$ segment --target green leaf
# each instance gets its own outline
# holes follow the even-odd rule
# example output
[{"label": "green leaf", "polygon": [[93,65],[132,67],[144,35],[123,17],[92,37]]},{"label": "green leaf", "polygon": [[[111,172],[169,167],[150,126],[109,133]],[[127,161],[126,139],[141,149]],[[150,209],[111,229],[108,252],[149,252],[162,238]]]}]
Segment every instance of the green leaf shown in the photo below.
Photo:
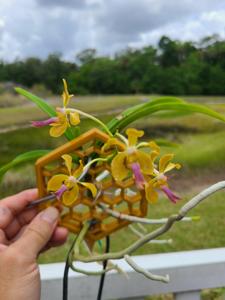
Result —
[{"label": "green leaf", "polygon": [[168,97],[163,97],[148,101],[149,102],[142,103],[135,106],[127,109],[119,115],[117,116],[113,119],[107,124],[108,128],[113,132],[117,130],[119,121],[120,120],[124,118],[128,118],[132,113],[134,113],[139,110],[142,109],[148,108],[155,105],[167,103],[185,103],[185,101],[179,98],[175,97],[171,97],[167,96]]},{"label": "green leaf", "polygon": [[153,116],[153,117],[163,119],[171,119],[175,118],[188,116],[192,114],[192,112],[186,111],[164,111],[162,112],[156,112]]},{"label": "green leaf", "polygon": [[225,122],[225,117],[213,110],[203,105],[197,104],[188,103],[184,101],[168,101],[160,98],[153,101],[140,105],[135,109],[131,111],[126,111],[121,114],[112,120],[107,124],[108,127],[111,132],[115,132],[117,130],[121,130],[133,122],[141,118],[152,114],[161,111],[173,111],[181,113],[201,113],[220,120]]},{"label": "green leaf", "polygon": [[[55,109],[44,100],[37,96],[27,91],[22,88],[17,87],[16,89],[15,87],[16,92],[17,92],[25,97],[29,100],[36,104],[40,109],[46,113],[51,117],[55,117],[56,115]],[[68,128],[64,134],[68,140],[71,140],[75,138],[75,137],[71,128]]]},{"label": "green leaf", "polygon": [[76,136],[75,136],[72,128],[70,127],[68,128],[67,128],[66,132],[64,134],[66,138],[70,141],[74,139]]},{"label": "green leaf", "polygon": [[33,161],[45,155],[51,151],[49,150],[34,150],[22,154],[18,156],[10,162],[6,164],[1,167],[0,168],[0,180],[1,180],[5,173],[12,168],[19,165],[29,161]]},{"label": "green leaf", "polygon": [[127,109],[122,113],[125,115],[126,115],[140,108],[140,107],[142,108],[149,105],[151,102],[151,105],[167,103],[185,103],[185,101],[183,99],[175,97],[165,96],[167,97],[155,98],[157,99],[147,101],[147,102],[136,105],[133,107]]},{"label": "green leaf", "polygon": [[73,135],[74,137],[78,137],[81,133],[80,127],[78,126],[74,127],[73,127],[72,131],[73,129]]},{"label": "green leaf", "polygon": [[15,87],[16,92],[17,92],[25,97],[29,100],[36,104],[40,109],[46,113],[51,117],[57,116],[56,115],[55,109],[51,106],[44,100],[37,96],[27,91],[22,88],[17,87],[16,89]]}]

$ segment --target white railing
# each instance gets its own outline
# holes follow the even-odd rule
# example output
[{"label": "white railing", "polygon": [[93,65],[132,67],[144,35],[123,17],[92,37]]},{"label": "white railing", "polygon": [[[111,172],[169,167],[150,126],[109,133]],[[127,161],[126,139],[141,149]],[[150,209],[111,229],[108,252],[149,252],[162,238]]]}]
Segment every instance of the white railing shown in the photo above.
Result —
[{"label": "white railing", "polygon": [[[114,272],[107,274],[102,299],[107,299],[140,300],[149,295],[153,295],[169,293],[173,293],[176,300],[199,300],[201,290],[207,288],[225,287],[225,248],[189,251],[160,254],[137,256],[133,257],[136,263],[152,272],[156,274],[170,274],[170,281],[168,284],[151,281],[140,274],[136,273],[123,260],[115,262],[128,273],[129,279],[126,279],[124,275],[121,275]],[[40,265],[42,284],[42,300],[62,300],[62,281],[64,265],[62,262],[54,264]],[[69,300],[95,300],[99,282],[99,277],[89,277],[71,272],[69,282]],[[93,270],[99,269],[99,266],[95,264],[84,264],[78,263],[79,268],[80,266]]]}]

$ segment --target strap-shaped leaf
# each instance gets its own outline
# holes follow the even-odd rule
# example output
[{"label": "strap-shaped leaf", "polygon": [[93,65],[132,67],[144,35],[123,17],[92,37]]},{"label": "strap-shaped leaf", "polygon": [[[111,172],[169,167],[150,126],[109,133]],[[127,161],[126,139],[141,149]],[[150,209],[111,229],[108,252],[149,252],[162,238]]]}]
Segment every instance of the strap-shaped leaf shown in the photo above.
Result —
[{"label": "strap-shaped leaf", "polygon": [[134,113],[140,109],[145,109],[145,107],[148,107],[160,104],[169,103],[184,103],[186,102],[182,99],[175,97],[165,96],[167,97],[162,97],[143,103],[136,105],[133,107],[127,109],[110,121],[107,125],[109,129],[113,132],[115,127],[117,129],[118,120],[120,120],[127,117],[133,113]]},{"label": "strap-shaped leaf", "polygon": [[[15,87],[16,92],[17,92],[25,97],[29,100],[36,104],[40,109],[46,113],[51,117],[57,116],[56,115],[55,109],[44,100],[37,96],[27,91],[22,88],[17,87],[16,89]],[[72,129],[70,128],[68,128],[64,134],[68,140],[71,140],[75,138],[76,137],[73,133]]]},{"label": "strap-shaped leaf", "polygon": [[37,96],[27,91],[22,88],[17,87],[16,89],[15,87],[16,92],[17,92],[25,97],[29,100],[36,104],[40,109],[46,113],[51,117],[57,116],[56,115],[55,109],[44,100]]},{"label": "strap-shaped leaf", "polygon": [[225,117],[213,110],[203,105],[198,104],[188,103],[184,101],[180,102],[181,101],[174,101],[162,99],[159,98],[153,101],[140,105],[131,111],[125,111],[116,117],[107,124],[108,128],[113,132],[117,130],[121,130],[133,122],[141,118],[152,114],[156,112],[163,111],[174,111],[182,113],[201,113],[220,120],[225,122]]},{"label": "strap-shaped leaf", "polygon": [[25,163],[29,161],[33,161],[45,155],[51,151],[49,150],[32,150],[34,151],[30,151],[17,156],[17,157],[10,162],[6,164],[1,167],[0,168],[0,180],[1,180],[5,173],[12,168],[21,164]]},{"label": "strap-shaped leaf", "polygon": [[185,103],[185,101],[183,99],[175,97],[167,96],[159,98],[158,98],[151,100],[147,101],[147,102],[136,105],[133,107],[127,109],[122,113],[125,115],[126,115],[140,108],[142,108],[149,105],[151,102],[151,105],[167,103]]}]

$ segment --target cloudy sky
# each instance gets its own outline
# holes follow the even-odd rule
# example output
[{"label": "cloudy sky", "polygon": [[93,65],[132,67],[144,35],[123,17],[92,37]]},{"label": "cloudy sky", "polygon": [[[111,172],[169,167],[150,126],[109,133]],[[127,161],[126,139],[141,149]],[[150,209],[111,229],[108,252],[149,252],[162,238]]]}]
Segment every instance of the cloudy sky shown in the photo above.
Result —
[{"label": "cloudy sky", "polygon": [[0,58],[9,61],[19,58],[34,56],[45,58],[49,53],[56,52],[62,53],[63,57],[68,60],[74,60],[75,54],[87,48],[96,48],[99,54],[112,54],[129,46],[138,47],[150,44],[156,44],[160,36],[167,35],[173,38],[187,40],[197,40],[204,36],[216,33],[225,39],[225,0],[0,0]]}]

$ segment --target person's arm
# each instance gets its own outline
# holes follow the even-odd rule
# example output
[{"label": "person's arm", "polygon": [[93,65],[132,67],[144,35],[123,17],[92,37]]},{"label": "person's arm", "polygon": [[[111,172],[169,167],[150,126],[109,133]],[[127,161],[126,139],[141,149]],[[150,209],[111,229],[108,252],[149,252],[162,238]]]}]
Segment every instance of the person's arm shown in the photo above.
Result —
[{"label": "person's arm", "polygon": [[65,228],[57,227],[58,218],[59,214],[56,208],[51,207],[37,214],[36,208],[27,210],[25,209],[28,204],[37,198],[37,189],[31,190],[27,190],[16,195],[4,199],[0,201],[0,294],[1,299],[8,300],[26,300],[30,299],[35,300],[40,300],[40,278],[39,269],[37,263],[37,258],[40,252],[53,246],[62,245],[66,240],[68,233]]}]

